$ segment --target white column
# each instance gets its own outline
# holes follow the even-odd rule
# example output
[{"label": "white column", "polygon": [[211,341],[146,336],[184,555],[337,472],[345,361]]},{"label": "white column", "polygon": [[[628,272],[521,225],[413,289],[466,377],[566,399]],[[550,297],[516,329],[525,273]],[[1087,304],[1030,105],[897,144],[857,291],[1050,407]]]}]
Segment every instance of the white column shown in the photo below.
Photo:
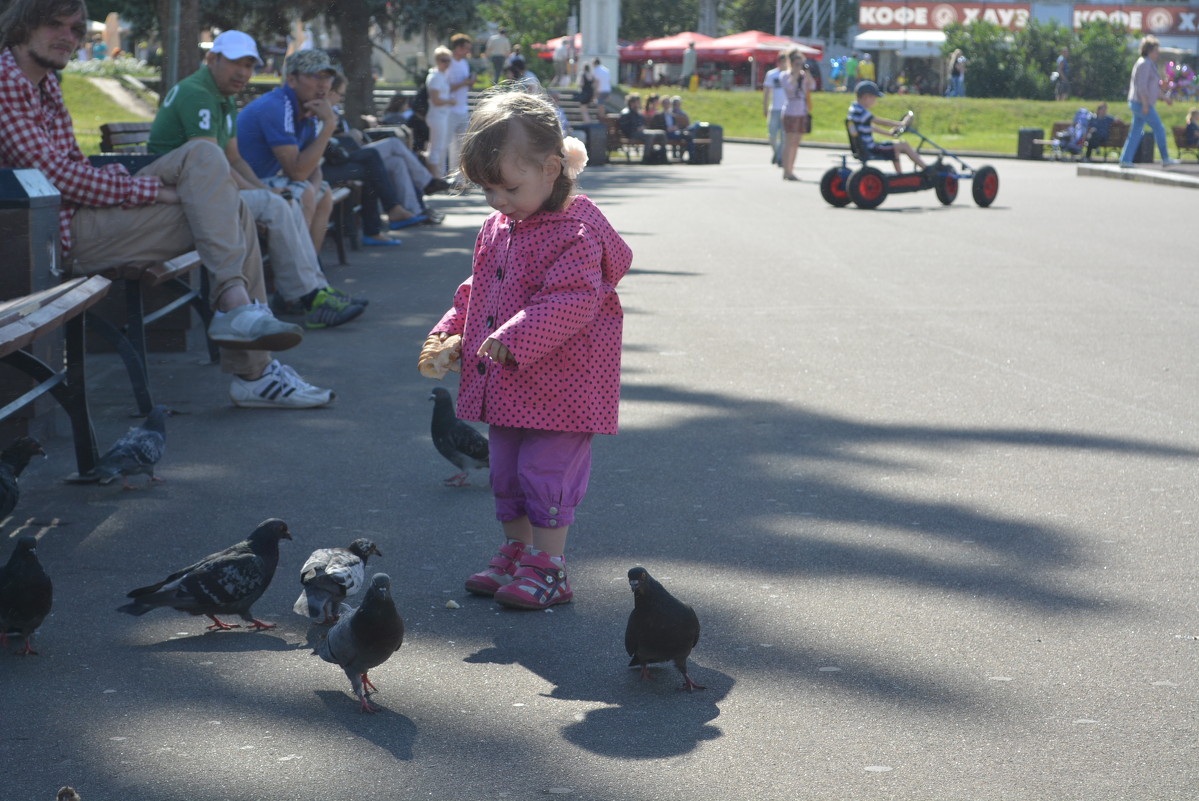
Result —
[{"label": "white column", "polygon": [[597,56],[612,73],[614,83],[618,81],[619,67],[618,33],[620,22],[620,7],[619,0],[580,0],[580,30],[582,34],[583,42],[581,59],[591,61]]}]

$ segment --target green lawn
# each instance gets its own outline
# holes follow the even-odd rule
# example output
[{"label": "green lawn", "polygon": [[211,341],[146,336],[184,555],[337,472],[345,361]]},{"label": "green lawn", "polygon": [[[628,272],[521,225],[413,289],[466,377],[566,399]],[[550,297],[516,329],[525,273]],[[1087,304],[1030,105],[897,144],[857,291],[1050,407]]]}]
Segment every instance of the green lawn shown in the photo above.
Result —
[{"label": "green lawn", "polygon": [[65,102],[74,122],[76,137],[85,155],[91,155],[100,153],[100,137],[99,128],[103,123],[142,120],[149,118],[127,111],[80,75],[64,74],[62,78],[62,85]]}]

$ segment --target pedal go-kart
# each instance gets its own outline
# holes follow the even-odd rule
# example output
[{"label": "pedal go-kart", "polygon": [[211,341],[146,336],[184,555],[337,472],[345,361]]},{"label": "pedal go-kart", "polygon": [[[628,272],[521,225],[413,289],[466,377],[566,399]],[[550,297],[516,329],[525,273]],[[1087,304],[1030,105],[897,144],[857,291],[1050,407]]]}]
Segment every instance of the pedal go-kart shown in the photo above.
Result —
[{"label": "pedal go-kart", "polygon": [[936,144],[914,127],[914,112],[908,111],[895,132],[896,136],[909,133],[919,137],[920,143],[916,149],[922,156],[935,153],[936,159],[927,169],[905,173],[886,173],[867,164],[870,159],[879,159],[864,151],[854,123],[846,121],[852,156],[862,164],[855,172],[848,164],[849,155],[840,156],[841,164],[831,168],[823,175],[820,188],[823,198],[832,206],[843,207],[852,202],[862,209],[873,209],[880,205],[888,195],[933,189],[942,205],[950,205],[956,199],[961,181],[969,179],[974,202],[981,207],[988,207],[994,202],[999,186],[997,171],[989,165],[973,170],[962,159]]}]

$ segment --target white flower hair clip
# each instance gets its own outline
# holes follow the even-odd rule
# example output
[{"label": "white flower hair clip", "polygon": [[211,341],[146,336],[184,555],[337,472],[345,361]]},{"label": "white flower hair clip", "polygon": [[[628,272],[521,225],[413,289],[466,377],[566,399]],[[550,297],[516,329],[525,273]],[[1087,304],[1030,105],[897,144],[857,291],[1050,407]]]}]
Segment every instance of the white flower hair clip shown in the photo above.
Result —
[{"label": "white flower hair clip", "polygon": [[563,170],[568,179],[575,180],[588,163],[588,156],[586,147],[577,137],[568,136],[563,139],[562,151],[563,155]]}]

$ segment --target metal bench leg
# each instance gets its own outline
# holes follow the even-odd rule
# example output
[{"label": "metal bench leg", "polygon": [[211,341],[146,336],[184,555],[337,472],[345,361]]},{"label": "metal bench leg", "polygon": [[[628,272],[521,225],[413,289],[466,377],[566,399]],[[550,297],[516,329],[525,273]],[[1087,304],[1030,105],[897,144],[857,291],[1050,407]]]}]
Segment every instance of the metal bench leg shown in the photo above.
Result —
[{"label": "metal bench leg", "polygon": [[93,474],[99,457],[96,435],[91,419],[87,399],[85,375],[85,324],[83,316],[78,316],[66,322],[64,327],[67,381],[65,385],[55,388],[52,392],[66,411],[71,420],[78,472],[81,477]]},{"label": "metal bench leg", "polygon": [[153,406],[146,375],[144,358],[136,352],[129,339],[118,328],[100,316],[89,311],[84,314],[87,324],[95,334],[101,335],[110,345],[116,348],[126,368],[133,391],[134,397],[140,414],[148,415]]}]

